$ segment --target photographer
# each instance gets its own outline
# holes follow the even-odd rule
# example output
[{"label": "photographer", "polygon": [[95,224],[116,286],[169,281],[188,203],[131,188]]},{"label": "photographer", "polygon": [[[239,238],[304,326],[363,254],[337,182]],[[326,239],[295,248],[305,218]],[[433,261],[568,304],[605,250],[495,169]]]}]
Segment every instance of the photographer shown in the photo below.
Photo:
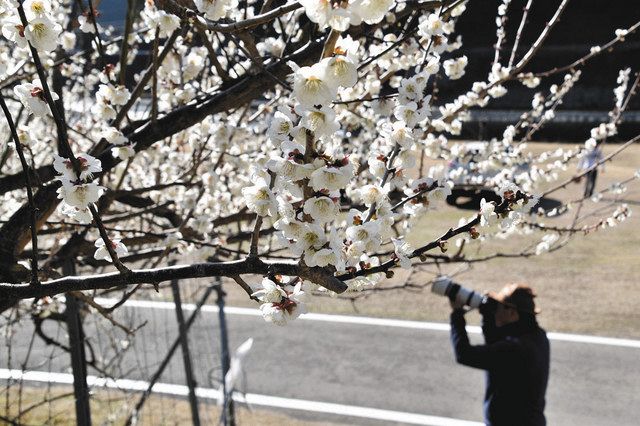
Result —
[{"label": "photographer", "polygon": [[472,367],[487,370],[484,403],[485,424],[494,426],[546,425],[544,414],[545,398],[549,369],[549,344],[545,331],[538,326],[534,301],[535,294],[528,286],[517,284],[506,285],[498,294],[490,293],[483,304],[479,307],[483,320],[484,345],[471,345],[465,328],[466,322],[464,317],[465,311],[460,301],[451,300],[453,311],[450,316],[451,328],[451,339],[457,362]]}]

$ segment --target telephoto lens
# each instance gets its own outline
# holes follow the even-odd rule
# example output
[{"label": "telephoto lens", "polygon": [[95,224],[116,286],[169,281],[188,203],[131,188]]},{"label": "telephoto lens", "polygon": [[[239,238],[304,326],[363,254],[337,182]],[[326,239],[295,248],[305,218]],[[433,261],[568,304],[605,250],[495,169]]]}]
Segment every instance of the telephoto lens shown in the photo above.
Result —
[{"label": "telephoto lens", "polygon": [[458,302],[460,304],[468,306],[473,309],[479,308],[488,298],[483,295],[454,282],[447,276],[439,276],[432,285],[431,290],[434,293],[439,295],[448,297],[450,300]]}]

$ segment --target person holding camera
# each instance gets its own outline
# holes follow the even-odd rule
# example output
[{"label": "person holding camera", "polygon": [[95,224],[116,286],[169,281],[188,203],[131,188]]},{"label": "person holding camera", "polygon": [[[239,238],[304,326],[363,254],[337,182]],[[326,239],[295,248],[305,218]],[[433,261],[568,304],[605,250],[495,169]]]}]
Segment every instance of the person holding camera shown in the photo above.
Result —
[{"label": "person holding camera", "polygon": [[537,311],[534,301],[535,294],[531,288],[522,284],[506,285],[499,293],[488,293],[477,306],[482,316],[482,328],[485,340],[485,345],[471,345],[465,328],[466,322],[464,305],[471,305],[471,296],[459,297],[465,290],[449,296],[453,310],[450,316],[451,330],[451,340],[457,362],[467,366],[486,370],[486,386],[484,400],[484,412],[485,424],[489,426],[537,426],[547,424],[544,414],[546,386],[548,381],[550,350],[546,333],[538,324],[536,318]]}]

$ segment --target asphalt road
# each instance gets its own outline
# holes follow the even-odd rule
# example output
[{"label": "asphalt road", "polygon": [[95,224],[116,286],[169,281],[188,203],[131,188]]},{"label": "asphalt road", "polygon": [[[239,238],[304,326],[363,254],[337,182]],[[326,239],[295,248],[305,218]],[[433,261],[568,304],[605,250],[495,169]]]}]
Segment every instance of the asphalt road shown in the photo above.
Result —
[{"label": "asphalt road", "polygon": [[[267,324],[259,316],[227,315],[232,350],[249,337],[254,337],[254,345],[246,360],[246,380],[244,391],[252,393],[477,421],[481,420],[484,372],[458,365],[454,362],[447,332],[392,327],[297,320],[284,327]],[[558,341],[551,341],[552,360],[546,412],[549,425],[637,425],[640,417],[640,368],[638,364],[640,349]],[[119,315],[120,319],[137,323],[148,320],[147,326],[140,330],[132,348],[122,361],[122,378],[147,380],[177,334],[174,311],[124,307]],[[198,385],[204,387],[218,387],[214,380],[219,376],[219,336],[217,314],[205,311],[191,329],[190,339]],[[389,425],[387,421],[296,411],[288,411],[290,415],[303,419],[364,425]],[[68,356],[59,356],[38,368],[38,359],[44,360],[51,350],[38,343],[32,356],[32,368],[43,371],[68,371]],[[179,350],[160,381],[167,383],[184,384],[181,354]],[[96,345],[107,351],[112,342],[98,333],[89,322],[84,330]],[[29,327],[22,327],[16,340],[22,344],[14,355],[17,361],[26,351],[30,334]],[[471,335],[472,341],[481,342],[481,335]]]}]

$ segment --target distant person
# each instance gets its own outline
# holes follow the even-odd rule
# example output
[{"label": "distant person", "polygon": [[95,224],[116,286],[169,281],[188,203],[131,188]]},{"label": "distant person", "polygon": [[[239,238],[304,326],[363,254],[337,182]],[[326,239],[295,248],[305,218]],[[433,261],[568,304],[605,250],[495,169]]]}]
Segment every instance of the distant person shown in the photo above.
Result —
[{"label": "distant person", "polygon": [[451,301],[453,309],[450,317],[451,327],[451,339],[457,362],[467,366],[486,370],[486,386],[484,400],[484,412],[485,424],[491,426],[535,426],[546,425],[544,413],[546,388],[548,379],[550,350],[545,331],[539,327],[536,318],[537,311],[533,300],[535,295],[530,287],[520,284],[506,285],[499,293],[489,293],[490,302],[479,306],[482,317],[482,328],[485,340],[485,345],[471,345],[465,328],[466,322],[464,316],[466,312],[458,302]]},{"label": "distant person", "polygon": [[[580,161],[578,167],[579,171],[585,171],[597,165],[603,158],[601,149],[598,145],[596,147],[583,156]],[[598,168],[596,167],[585,175],[586,182],[585,183],[584,198],[590,198],[594,192],[598,172]]]}]

